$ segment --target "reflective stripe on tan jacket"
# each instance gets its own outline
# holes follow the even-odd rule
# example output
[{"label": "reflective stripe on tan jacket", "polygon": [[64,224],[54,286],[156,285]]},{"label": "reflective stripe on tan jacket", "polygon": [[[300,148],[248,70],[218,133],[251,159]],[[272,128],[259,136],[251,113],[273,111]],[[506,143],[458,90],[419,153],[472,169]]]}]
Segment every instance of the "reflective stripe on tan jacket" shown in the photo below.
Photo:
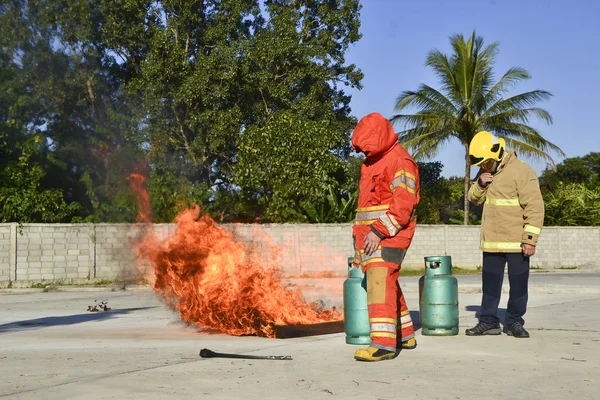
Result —
[{"label": "reflective stripe on tan jacket", "polygon": [[521,247],[523,243],[536,246],[544,221],[544,205],[539,186],[538,178],[534,170],[524,162],[518,159],[514,151],[508,150],[491,182],[487,187],[481,187],[477,180],[472,184],[468,194],[468,200],[477,205],[484,205],[481,225],[481,239],[480,248],[486,252],[522,252]]}]

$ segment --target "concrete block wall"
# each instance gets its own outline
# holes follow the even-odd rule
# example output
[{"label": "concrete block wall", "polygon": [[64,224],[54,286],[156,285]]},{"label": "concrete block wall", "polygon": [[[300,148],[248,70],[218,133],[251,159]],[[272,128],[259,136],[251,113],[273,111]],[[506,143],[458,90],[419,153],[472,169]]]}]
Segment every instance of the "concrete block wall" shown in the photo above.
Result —
[{"label": "concrete block wall", "polygon": [[[139,260],[134,246],[142,236],[151,231],[163,240],[175,231],[176,226],[172,224],[26,224],[20,227],[16,224],[0,224],[0,281],[3,285],[16,281],[48,281],[64,279],[83,280],[98,278],[115,279],[138,275],[141,267],[149,267]],[[287,277],[346,275],[347,259],[354,254],[351,236],[351,224],[223,224],[222,227],[231,231],[233,236],[267,264],[276,264]],[[479,248],[479,226],[427,225],[418,225],[413,242],[402,266],[406,268],[423,268],[425,256],[440,255],[452,255],[453,265],[464,268],[476,268],[481,265],[481,252]],[[588,265],[600,265],[600,227],[544,227],[536,252],[532,260],[532,266],[547,269]]]},{"label": "concrete block wall", "polygon": [[585,227],[566,227],[557,229],[557,243],[559,247],[562,264],[568,266],[575,266],[582,265],[587,263],[594,262],[598,265],[600,264],[600,227],[591,228]]},{"label": "concrete block wall", "polygon": [[175,226],[168,224],[155,224],[150,226],[142,224],[98,224],[94,226],[95,248],[95,277],[108,279],[121,278],[128,278],[137,275],[138,271],[137,267],[144,267],[143,263],[139,262],[134,248],[141,238],[150,231],[162,238],[166,237],[170,230],[174,230]]},{"label": "concrete block wall", "polygon": [[32,281],[66,279],[86,279],[90,277],[93,264],[93,245],[90,247],[89,225],[81,224],[48,225],[42,224],[27,224],[22,227],[22,233],[18,234],[16,239],[17,243],[16,260],[17,266],[14,280]]},{"label": "concrete block wall", "polygon": [[[10,281],[11,279],[11,268],[14,268],[14,264],[10,258],[15,253],[11,251],[11,228],[12,228],[10,224],[0,225],[0,281]],[[14,273],[13,269],[12,273]]]},{"label": "concrete block wall", "polygon": [[347,259],[354,254],[351,236],[348,236],[348,224],[272,224],[258,225],[236,224],[224,224],[223,226],[233,232],[234,236],[255,252],[261,252],[263,259],[276,263],[289,276],[302,276],[328,272],[334,275],[338,272],[342,274],[346,274]]},{"label": "concrete block wall", "polygon": [[560,250],[563,246],[559,241],[559,228],[547,227],[543,229],[536,247],[536,254],[531,258],[531,262],[534,266],[545,269],[560,268],[562,255]]}]

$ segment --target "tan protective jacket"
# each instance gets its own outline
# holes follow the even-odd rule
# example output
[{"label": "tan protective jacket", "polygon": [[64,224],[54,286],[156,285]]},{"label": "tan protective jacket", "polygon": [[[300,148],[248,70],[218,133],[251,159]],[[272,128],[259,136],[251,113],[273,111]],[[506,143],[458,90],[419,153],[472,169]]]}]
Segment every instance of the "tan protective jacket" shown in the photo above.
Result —
[{"label": "tan protective jacket", "polygon": [[534,170],[524,162],[518,159],[514,151],[508,150],[500,164],[492,182],[487,187],[481,187],[477,179],[472,185],[468,193],[468,200],[477,205],[484,205],[481,225],[481,239],[480,248],[486,252],[494,252],[517,253],[522,251],[521,244],[536,245],[543,225],[544,217],[544,205],[539,186],[538,178]]}]

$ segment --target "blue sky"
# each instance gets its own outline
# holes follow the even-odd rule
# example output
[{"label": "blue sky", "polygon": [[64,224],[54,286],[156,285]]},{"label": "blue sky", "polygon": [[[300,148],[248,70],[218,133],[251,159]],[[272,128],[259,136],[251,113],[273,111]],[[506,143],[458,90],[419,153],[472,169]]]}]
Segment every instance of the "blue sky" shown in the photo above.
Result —
[{"label": "blue sky", "polygon": [[[435,47],[446,53],[450,51],[449,36],[458,33],[468,36],[475,30],[488,44],[495,41],[500,43],[495,72],[498,79],[511,66],[525,67],[533,78],[514,87],[514,94],[535,89],[549,90],[553,95],[551,100],[537,104],[550,112],[555,121],[550,126],[536,119],[530,124],[540,130],[544,137],[560,147],[568,157],[582,156],[592,151],[600,151],[600,125],[597,117],[600,113],[600,99],[596,96],[600,89],[600,1],[588,0],[363,0],[360,31],[364,37],[347,52],[347,62],[356,64],[365,74],[362,91],[350,89],[352,113],[359,119],[368,113],[377,111],[388,117],[394,114],[395,98],[404,90],[415,90],[421,82],[438,87],[437,79],[424,64],[428,51]],[[433,159],[444,164],[443,176],[464,175],[464,150],[456,141],[447,146]],[[524,158],[539,174],[547,164]],[[554,154],[556,162],[563,160]]]}]

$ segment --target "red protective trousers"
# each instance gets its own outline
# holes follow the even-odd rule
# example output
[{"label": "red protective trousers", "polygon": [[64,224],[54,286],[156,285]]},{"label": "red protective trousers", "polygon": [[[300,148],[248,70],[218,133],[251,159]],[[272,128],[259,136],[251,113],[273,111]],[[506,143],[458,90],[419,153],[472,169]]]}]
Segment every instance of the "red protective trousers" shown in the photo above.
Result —
[{"label": "red protective trousers", "polygon": [[414,328],[411,317],[398,281],[401,265],[389,262],[375,263],[368,266],[366,270],[367,297],[370,328],[371,346],[391,351],[401,348],[401,343],[407,341],[414,336]]}]

